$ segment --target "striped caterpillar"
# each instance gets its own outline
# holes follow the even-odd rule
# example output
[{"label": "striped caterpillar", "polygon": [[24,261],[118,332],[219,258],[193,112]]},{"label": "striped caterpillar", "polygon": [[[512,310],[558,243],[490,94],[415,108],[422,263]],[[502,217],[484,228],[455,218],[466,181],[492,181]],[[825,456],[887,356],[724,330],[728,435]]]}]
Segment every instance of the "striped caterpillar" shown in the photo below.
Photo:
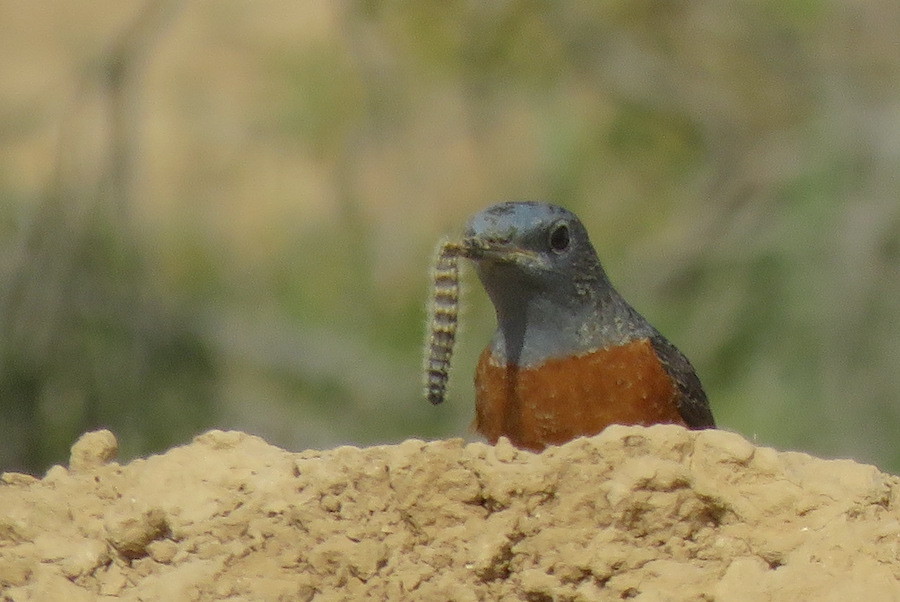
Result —
[{"label": "striped caterpillar", "polygon": [[459,243],[444,241],[439,246],[432,273],[433,279],[433,291],[429,305],[428,331],[425,343],[425,395],[432,404],[440,404],[445,400],[451,359],[457,331],[459,308],[459,272],[458,259],[463,249]]}]

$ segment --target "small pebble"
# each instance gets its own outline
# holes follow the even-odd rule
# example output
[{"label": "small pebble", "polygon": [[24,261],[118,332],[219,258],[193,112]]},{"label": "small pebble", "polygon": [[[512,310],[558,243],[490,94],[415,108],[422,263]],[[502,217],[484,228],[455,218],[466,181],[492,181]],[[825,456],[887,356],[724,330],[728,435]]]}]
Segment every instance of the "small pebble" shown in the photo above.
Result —
[{"label": "small pebble", "polygon": [[113,433],[106,429],[83,434],[71,447],[69,466],[73,472],[87,471],[104,465],[114,460],[118,452],[118,443]]}]

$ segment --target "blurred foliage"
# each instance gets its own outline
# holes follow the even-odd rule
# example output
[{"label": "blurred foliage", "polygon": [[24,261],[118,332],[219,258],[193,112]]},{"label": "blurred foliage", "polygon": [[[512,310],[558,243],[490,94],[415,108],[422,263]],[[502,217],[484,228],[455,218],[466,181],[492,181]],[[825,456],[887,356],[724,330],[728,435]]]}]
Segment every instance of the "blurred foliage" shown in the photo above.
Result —
[{"label": "blurred foliage", "polygon": [[38,215],[22,235],[21,248],[12,250],[13,260],[4,267],[0,330],[0,397],[3,401],[2,428],[5,435],[5,464],[20,468],[38,469],[65,457],[70,443],[86,430],[112,424],[122,436],[122,453],[133,456],[182,441],[208,420],[212,407],[216,368],[212,349],[193,332],[187,315],[161,297],[135,251],[124,243],[118,228],[95,216],[81,222],[65,211],[56,197],[49,197],[38,209]]},{"label": "blurred foliage", "polygon": [[441,235],[458,230],[468,215],[499,200],[543,198],[566,205],[581,215],[619,290],[694,360],[721,425],[770,445],[869,461],[900,472],[894,437],[900,424],[900,383],[893,373],[900,356],[900,190],[898,5],[811,0],[747,2],[379,2],[180,3],[162,2],[0,10],[0,65],[8,75],[0,88],[1,201],[0,340],[0,467],[38,471],[65,459],[68,446],[82,430],[107,425],[118,434],[126,457],[164,448],[212,426],[245,429],[289,448],[371,443],[413,437],[464,436],[472,411],[471,368],[494,325],[489,305],[472,276],[465,278],[466,309],[449,404],[433,409],[420,398],[419,357],[431,250]]}]

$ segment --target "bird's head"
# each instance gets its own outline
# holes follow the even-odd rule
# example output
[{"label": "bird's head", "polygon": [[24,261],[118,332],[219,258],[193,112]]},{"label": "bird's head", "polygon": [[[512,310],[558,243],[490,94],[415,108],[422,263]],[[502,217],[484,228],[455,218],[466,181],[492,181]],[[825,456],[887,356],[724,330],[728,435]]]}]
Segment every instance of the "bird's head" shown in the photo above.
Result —
[{"label": "bird's head", "polygon": [[478,275],[498,309],[512,298],[522,300],[535,296],[559,297],[564,306],[582,296],[584,286],[594,287],[605,280],[597,255],[581,222],[573,213],[561,207],[539,202],[507,202],[492,206],[472,217],[465,228],[462,244],[462,255],[474,261]]}]

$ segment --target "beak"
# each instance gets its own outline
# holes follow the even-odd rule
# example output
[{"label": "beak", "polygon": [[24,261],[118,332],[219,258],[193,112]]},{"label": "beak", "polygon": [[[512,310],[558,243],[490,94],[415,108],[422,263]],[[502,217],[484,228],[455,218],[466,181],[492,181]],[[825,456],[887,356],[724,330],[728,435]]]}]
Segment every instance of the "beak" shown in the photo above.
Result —
[{"label": "beak", "polygon": [[512,264],[529,265],[543,264],[544,260],[535,252],[523,249],[505,240],[484,238],[477,236],[467,236],[462,239],[459,245],[459,255],[476,262],[483,261]]},{"label": "beak", "polygon": [[460,242],[460,255],[471,260],[479,260],[485,257],[491,250],[491,245],[487,242],[478,237],[472,236],[464,237]]},{"label": "beak", "polygon": [[469,236],[462,239],[460,246],[460,255],[474,261],[490,259],[499,260],[509,260],[516,254],[517,250],[515,246],[505,241],[494,239],[486,239],[476,236]]}]

